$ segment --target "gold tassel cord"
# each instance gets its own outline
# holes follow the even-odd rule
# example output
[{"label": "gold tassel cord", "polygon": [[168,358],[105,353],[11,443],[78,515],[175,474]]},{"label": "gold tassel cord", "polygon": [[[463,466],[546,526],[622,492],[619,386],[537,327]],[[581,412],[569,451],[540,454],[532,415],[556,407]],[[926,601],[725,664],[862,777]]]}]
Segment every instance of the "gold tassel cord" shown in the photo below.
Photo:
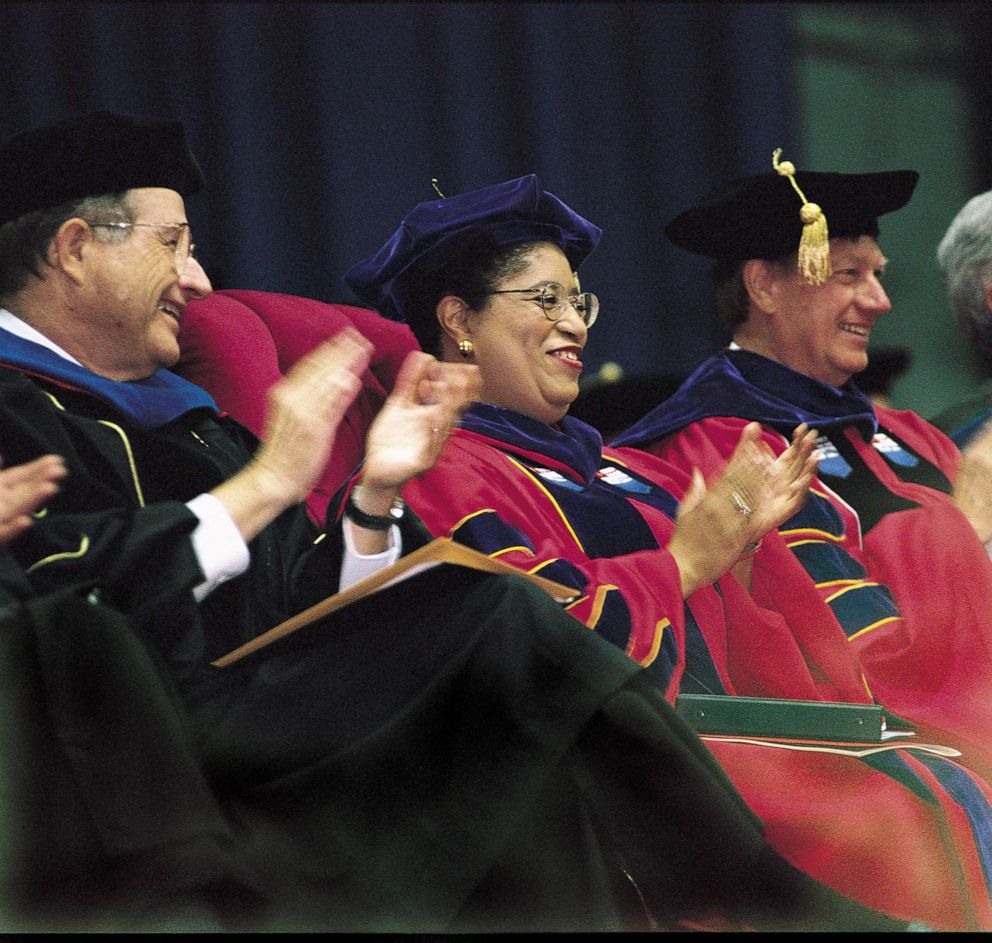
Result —
[{"label": "gold tassel cord", "polygon": [[445,195],[440,191],[438,184],[438,178],[431,178],[431,182],[433,187],[435,191],[441,199],[445,199]]},{"label": "gold tassel cord", "polygon": [[782,149],[777,147],[772,156],[773,167],[777,173],[787,178],[802,202],[800,213],[803,229],[798,252],[798,269],[805,280],[812,285],[822,285],[831,274],[829,236],[826,217],[818,204],[809,202],[795,180],[795,167],[791,161],[779,161]]}]

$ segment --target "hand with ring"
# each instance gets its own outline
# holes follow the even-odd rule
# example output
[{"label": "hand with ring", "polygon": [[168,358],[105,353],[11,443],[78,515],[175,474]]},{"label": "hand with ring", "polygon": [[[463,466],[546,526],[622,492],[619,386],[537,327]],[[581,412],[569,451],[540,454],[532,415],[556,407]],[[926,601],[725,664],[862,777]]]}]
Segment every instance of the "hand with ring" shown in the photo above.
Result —
[{"label": "hand with ring", "polygon": [[685,594],[724,576],[741,557],[754,551],[762,536],[794,515],[804,502],[816,468],[814,453],[816,433],[804,425],[797,427],[789,446],[777,458],[767,443],[761,441],[761,425],[753,421],[746,426],[736,447],[721,476],[709,488],[698,469],[676,515],[676,528],[668,548],[678,562]]}]

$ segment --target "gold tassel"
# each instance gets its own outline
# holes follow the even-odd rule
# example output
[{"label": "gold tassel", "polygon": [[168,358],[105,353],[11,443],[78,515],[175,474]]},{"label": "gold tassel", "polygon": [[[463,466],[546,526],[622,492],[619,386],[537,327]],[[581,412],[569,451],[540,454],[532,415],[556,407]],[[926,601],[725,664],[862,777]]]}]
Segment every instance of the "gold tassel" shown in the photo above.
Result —
[{"label": "gold tassel", "polygon": [[445,195],[440,191],[438,183],[438,178],[431,178],[431,182],[433,187],[435,191],[441,199],[445,199]]},{"label": "gold tassel", "polygon": [[803,229],[798,252],[798,270],[806,281],[812,285],[822,285],[831,274],[829,236],[826,218],[820,206],[807,200],[795,180],[795,168],[791,161],[778,162],[782,149],[778,147],[773,153],[773,168],[781,175],[787,177],[802,201],[800,212]]}]

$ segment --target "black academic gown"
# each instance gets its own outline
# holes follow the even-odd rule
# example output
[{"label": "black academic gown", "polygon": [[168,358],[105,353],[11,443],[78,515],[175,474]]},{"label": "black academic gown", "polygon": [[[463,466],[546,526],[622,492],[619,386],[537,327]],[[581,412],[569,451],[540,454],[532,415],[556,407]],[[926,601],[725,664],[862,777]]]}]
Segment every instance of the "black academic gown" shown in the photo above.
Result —
[{"label": "black academic gown", "polygon": [[[201,919],[248,930],[609,930],[683,926],[688,919],[787,929],[891,928],[893,924],[806,880],[768,849],[752,816],[703,746],[679,721],[653,681],[635,663],[591,633],[584,633],[549,597],[522,579],[441,567],[360,602],[223,670],[209,662],[335,589],[337,538],[321,540],[303,510],[284,514],[251,543],[252,567],[197,606],[191,592],[201,577],[187,537],[196,522],[182,502],[228,478],[249,459],[254,440],[241,428],[201,407],[153,430],[133,426],[102,399],[0,368],[0,425],[5,460],[14,464],[51,451],[65,456],[70,475],[41,518],[8,548],[32,584],[27,600],[8,597],[5,666],[20,752],[12,766],[8,823],[60,823],[57,832],[35,827],[8,862],[17,921],[90,929],[97,925],[197,928]],[[45,894],[74,874],[91,875],[65,893]]]}]

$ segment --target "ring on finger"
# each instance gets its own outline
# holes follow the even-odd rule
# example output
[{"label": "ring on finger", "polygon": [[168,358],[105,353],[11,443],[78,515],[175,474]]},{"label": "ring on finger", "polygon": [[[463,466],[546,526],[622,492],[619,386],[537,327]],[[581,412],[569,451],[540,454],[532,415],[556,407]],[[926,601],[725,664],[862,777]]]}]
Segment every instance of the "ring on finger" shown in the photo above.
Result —
[{"label": "ring on finger", "polygon": [[731,492],[731,498],[740,514],[746,518],[750,516],[753,512],[753,508],[748,504],[740,493],[736,490]]}]

